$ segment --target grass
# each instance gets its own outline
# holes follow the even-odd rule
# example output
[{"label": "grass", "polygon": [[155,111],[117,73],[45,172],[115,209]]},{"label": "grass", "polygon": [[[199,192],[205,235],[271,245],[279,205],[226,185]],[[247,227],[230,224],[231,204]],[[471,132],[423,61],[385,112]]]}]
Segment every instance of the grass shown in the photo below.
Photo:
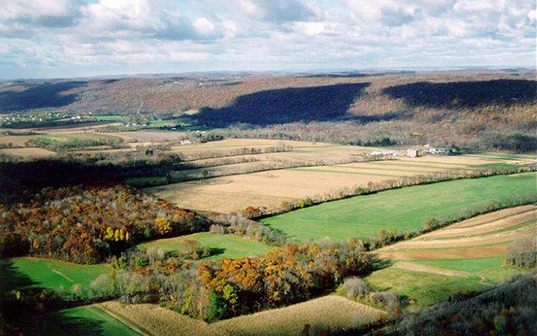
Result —
[{"label": "grass", "polygon": [[260,256],[275,248],[265,244],[235,235],[228,234],[224,235],[207,232],[203,232],[184,236],[172,238],[161,239],[138,245],[142,249],[152,246],[159,247],[170,253],[179,253],[182,248],[182,243],[186,240],[196,240],[201,246],[211,248],[214,254],[204,259],[231,258],[236,258],[256,255]]},{"label": "grass", "polygon": [[105,141],[117,142],[121,142],[121,138],[100,134],[90,133],[92,134],[86,134],[54,135],[38,135],[33,137],[48,145],[52,144],[61,143],[83,142],[88,140]]},{"label": "grass", "polygon": [[82,306],[80,307],[66,309],[54,314],[54,318],[48,320],[46,319],[40,322],[42,330],[40,330],[43,334],[52,335],[65,336],[74,334],[79,335],[113,335],[117,336],[142,335],[126,324],[110,315],[104,310],[91,306]]},{"label": "grass", "polygon": [[438,303],[448,301],[451,295],[463,292],[482,291],[490,287],[480,283],[481,279],[477,276],[463,277],[452,277],[428,273],[423,273],[391,268],[387,268],[374,272],[365,279],[371,288],[376,291],[389,291],[407,297],[412,303],[411,309],[422,308]]},{"label": "grass", "polygon": [[[23,257],[0,261],[0,292],[23,287],[37,287],[58,290],[62,289],[70,290],[74,284],[88,285],[100,275],[109,272],[108,268],[103,265],[82,265],[54,260],[28,257]],[[16,279],[12,276],[13,272],[17,274],[19,279],[25,279],[23,282]],[[10,272],[6,271],[9,267]],[[15,281],[20,283],[12,283]]]},{"label": "grass", "polygon": [[123,121],[127,120],[127,116],[121,115],[94,115],[96,116],[92,116],[98,121]]},{"label": "grass", "polygon": [[439,219],[455,215],[463,211],[472,209],[492,201],[499,202],[506,202],[513,197],[536,194],[535,173],[495,176],[491,177],[451,181],[384,191],[374,194],[354,197],[347,199],[325,203],[315,206],[263,219],[263,223],[300,241],[304,241],[310,238],[317,239],[325,237],[329,237],[334,240],[343,240],[349,237],[370,237],[383,229],[387,230],[408,231],[422,229],[425,222],[430,218],[435,218]]},{"label": "grass", "polygon": [[418,264],[437,267],[450,269],[454,270],[467,272],[475,274],[483,271],[488,270],[499,268],[503,265],[504,259],[503,257],[491,257],[487,258],[463,259],[444,259],[422,260],[414,260],[411,262]]}]

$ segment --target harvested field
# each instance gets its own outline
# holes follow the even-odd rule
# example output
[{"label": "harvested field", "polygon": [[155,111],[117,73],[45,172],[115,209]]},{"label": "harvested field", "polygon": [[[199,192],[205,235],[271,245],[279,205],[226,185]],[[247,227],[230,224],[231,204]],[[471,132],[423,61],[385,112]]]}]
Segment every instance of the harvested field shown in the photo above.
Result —
[{"label": "harvested field", "polygon": [[26,142],[30,139],[31,139],[31,136],[23,135],[25,136],[20,135],[22,136],[0,136],[0,145],[7,145],[11,143],[12,144],[16,146],[25,146]]},{"label": "harvested field", "polygon": [[176,141],[184,138],[184,134],[180,132],[168,132],[162,131],[144,130],[139,131],[127,132],[122,132],[100,133],[111,135],[122,138],[127,142],[135,142],[144,143],[161,142]]},{"label": "harvested field", "polygon": [[35,158],[56,156],[55,152],[42,148],[11,148],[9,149],[0,149],[0,154],[5,154],[24,157],[25,158],[31,158],[35,157]]},{"label": "harvested field", "polygon": [[[228,213],[240,211],[249,206],[273,208],[278,207],[282,203],[324,194],[334,194],[344,188],[366,186],[370,182],[379,182],[404,176],[420,175],[453,170],[475,170],[477,166],[487,164],[495,161],[476,159],[469,159],[470,163],[462,164],[464,157],[457,158],[457,164],[451,163],[454,159],[450,157],[434,157],[424,157],[371,162],[366,162],[275,170],[207,179],[202,181],[191,181],[144,189],[181,207],[195,210]],[[339,146],[305,143],[285,142],[293,147],[293,151],[287,152],[244,156],[240,157],[254,157],[265,162],[284,159],[320,160],[324,162],[351,158],[364,153],[363,147],[347,146]],[[231,166],[212,167],[210,171],[229,170]],[[195,160],[194,163],[207,160]],[[272,145],[277,145],[276,139]],[[241,145],[247,145],[242,140]]]},{"label": "harvested field", "polygon": [[156,305],[148,304],[125,305],[112,301],[98,304],[94,306],[109,312],[110,312],[120,320],[125,321],[138,327],[147,332],[148,335],[163,336],[189,335],[212,336],[226,335],[227,334],[214,327],[202,321],[198,320],[182,315],[170,310]]},{"label": "harvested field", "polygon": [[472,218],[410,240],[401,242],[378,250],[381,255],[388,257],[402,260],[417,259],[460,258],[503,256],[510,242],[520,237],[537,233],[537,207],[533,205],[528,205],[498,211]]},{"label": "harvested field", "polygon": [[297,335],[304,330],[306,325],[310,325],[312,330],[318,327],[328,329],[332,332],[336,332],[378,321],[385,314],[381,311],[338,296],[326,296],[320,298],[282,308],[265,311],[250,315],[246,315],[218,322],[212,324],[215,328],[224,330],[230,335],[242,336],[257,335],[263,336],[290,335]]}]

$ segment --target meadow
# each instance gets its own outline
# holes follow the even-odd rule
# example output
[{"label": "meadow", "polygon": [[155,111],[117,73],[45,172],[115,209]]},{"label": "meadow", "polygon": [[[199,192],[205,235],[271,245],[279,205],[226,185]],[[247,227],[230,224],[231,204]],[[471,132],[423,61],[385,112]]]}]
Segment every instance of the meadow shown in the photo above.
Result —
[{"label": "meadow", "polygon": [[217,234],[209,232],[201,232],[199,233],[172,238],[159,239],[138,245],[138,248],[144,250],[150,247],[154,247],[161,248],[169,253],[178,254],[183,250],[185,241],[197,241],[200,247],[208,247],[211,251],[211,256],[203,259],[206,260],[221,258],[237,258],[251,256],[261,256],[274,248],[262,243],[238,236],[229,234],[225,235]]},{"label": "meadow", "polygon": [[431,218],[442,219],[490,202],[505,202],[515,197],[526,195],[535,195],[537,191],[535,183],[535,173],[528,173],[506,176],[498,176],[465,180],[450,181],[385,191],[374,194],[354,197],[338,201],[330,202],[268,218],[262,220],[263,223],[300,241],[304,241],[310,238],[317,239],[325,237],[340,241],[350,237],[369,237],[383,230],[409,231],[422,229],[426,221]]}]

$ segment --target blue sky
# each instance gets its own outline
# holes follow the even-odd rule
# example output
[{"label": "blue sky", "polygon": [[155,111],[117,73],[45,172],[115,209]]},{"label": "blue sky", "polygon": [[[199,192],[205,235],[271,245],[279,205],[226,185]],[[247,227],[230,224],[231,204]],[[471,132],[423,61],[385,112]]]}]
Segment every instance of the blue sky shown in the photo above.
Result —
[{"label": "blue sky", "polygon": [[162,73],[199,71],[239,71],[343,69],[467,66],[536,67],[536,3],[529,0],[197,0],[0,0],[0,79],[70,77],[118,74]]}]

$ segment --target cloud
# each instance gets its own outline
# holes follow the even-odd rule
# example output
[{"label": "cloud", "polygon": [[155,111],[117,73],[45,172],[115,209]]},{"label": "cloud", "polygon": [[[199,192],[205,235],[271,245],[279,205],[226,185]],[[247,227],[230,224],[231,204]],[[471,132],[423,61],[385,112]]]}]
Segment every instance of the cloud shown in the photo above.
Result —
[{"label": "cloud", "polygon": [[0,57],[3,61],[0,76],[6,76],[6,64],[12,65],[8,73],[33,76],[76,76],[110,72],[166,72],[200,70],[301,70],[321,68],[351,68],[429,65],[534,65],[536,54],[536,3],[523,0],[279,0],[3,0],[0,9]]},{"label": "cloud", "polygon": [[314,17],[314,12],[303,3],[296,0],[239,0],[238,4],[243,13],[254,18],[279,24],[290,22],[302,21],[306,21]]},{"label": "cloud", "polygon": [[40,0],[4,0],[0,9],[0,22],[8,23],[19,26],[15,29],[31,29],[35,26],[40,26],[54,28],[69,27],[74,25],[77,14],[75,5],[72,0],[58,0],[54,1]]},{"label": "cloud", "polygon": [[214,22],[204,17],[198,18],[193,21],[188,17],[172,9],[168,2],[155,0],[100,0],[99,2],[90,4],[82,8],[83,17],[80,22],[79,27],[94,36],[114,37],[141,37],[171,40],[203,40],[219,38],[223,36],[223,28],[219,22]]}]

